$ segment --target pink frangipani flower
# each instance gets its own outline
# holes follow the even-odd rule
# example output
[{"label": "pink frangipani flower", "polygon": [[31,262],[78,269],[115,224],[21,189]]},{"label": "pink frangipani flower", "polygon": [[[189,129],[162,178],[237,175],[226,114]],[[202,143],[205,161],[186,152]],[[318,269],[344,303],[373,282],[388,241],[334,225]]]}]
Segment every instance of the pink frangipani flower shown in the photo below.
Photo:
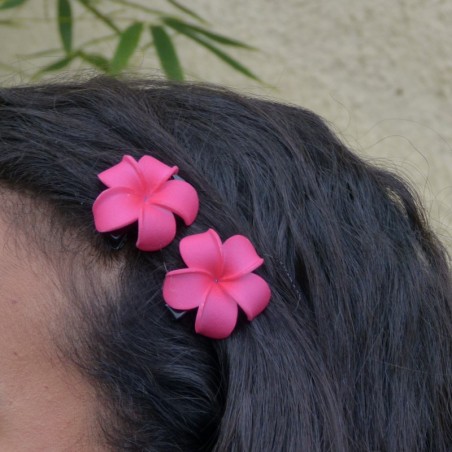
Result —
[{"label": "pink frangipani flower", "polygon": [[163,296],[169,307],[178,310],[187,310],[198,308],[195,324],[195,329],[197,333],[216,339],[222,339],[228,337],[235,327],[238,315],[238,305],[243,310],[249,320],[253,319],[265,309],[270,301],[271,292],[266,280],[251,272],[263,264],[263,259],[259,257],[249,239],[241,235],[232,236],[222,244],[220,237],[212,228],[206,232],[189,236],[182,239],[180,243],[180,252],[183,259],[188,268],[175,270],[168,272],[163,285]]},{"label": "pink frangipani flower", "polygon": [[100,173],[98,177],[108,188],[99,195],[95,201],[93,207],[94,220],[97,231],[102,232],[115,231],[138,221],[138,236],[136,246],[142,251],[156,251],[166,246],[174,239],[176,232],[175,214],[182,218],[186,225],[190,225],[195,220],[199,207],[199,200],[196,190],[185,181],[171,179],[179,171],[177,166],[170,167],[153,157],[144,155],[138,162],[130,156],[125,155],[121,162]]}]

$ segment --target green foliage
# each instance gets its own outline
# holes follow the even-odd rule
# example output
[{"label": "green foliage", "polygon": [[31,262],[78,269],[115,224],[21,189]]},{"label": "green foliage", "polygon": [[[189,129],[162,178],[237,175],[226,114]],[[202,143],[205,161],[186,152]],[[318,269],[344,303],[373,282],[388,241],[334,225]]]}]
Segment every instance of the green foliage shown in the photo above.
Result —
[{"label": "green foliage", "polygon": [[120,38],[117,47],[110,64],[110,73],[115,76],[126,68],[130,59],[137,47],[141,34],[143,28],[143,24],[139,22],[135,22],[120,34]]},{"label": "green foliage", "polygon": [[256,49],[240,41],[235,40],[212,32],[204,28],[188,23],[179,20],[175,18],[169,17],[164,17],[163,22],[170,27],[184,34],[190,33],[192,34],[201,35],[207,38],[220,44],[245,48],[249,50],[254,50]]},{"label": "green foliage", "polygon": [[70,54],[72,49],[72,17],[71,6],[69,0],[58,0],[58,16],[57,14],[60,35],[64,50],[68,54]]},{"label": "green foliage", "polygon": [[51,64],[46,66],[36,73],[33,77],[34,79],[38,78],[44,74],[44,73],[53,72],[64,69],[66,67],[71,63],[75,56],[76,55],[70,55],[62,58]]},{"label": "green foliage", "polygon": [[79,50],[79,56],[81,59],[102,72],[107,73],[111,72],[109,60],[101,55],[93,53],[87,53]]},{"label": "green foliage", "polygon": [[[163,11],[128,0],[56,0],[56,19],[60,45],[59,50],[49,49],[27,56],[32,59],[60,53],[60,58],[35,73],[34,78],[38,78],[46,73],[62,70],[76,60],[88,65],[101,72],[113,75],[119,74],[128,68],[134,54],[138,51],[153,49],[155,56],[167,78],[174,80],[184,80],[184,71],[176,49],[177,40],[184,37],[203,47],[221,60],[232,69],[250,78],[260,81],[254,73],[237,60],[224,51],[223,47],[231,47],[248,51],[257,50],[247,43],[219,34],[211,30],[207,21],[190,8],[175,0],[166,0],[173,12]],[[100,30],[107,28],[111,32],[80,44],[74,44],[74,38],[78,23],[88,15],[96,22],[95,27]],[[0,0],[0,11],[21,7],[26,9],[28,0]],[[99,44],[106,41],[113,41],[115,50],[112,56],[108,57],[99,50]],[[10,18],[3,20],[0,15],[0,26],[8,26],[17,25],[17,21]],[[121,9],[112,12],[111,5],[115,5]],[[142,31],[146,26],[150,34],[143,35]],[[33,26],[33,21],[29,19],[29,25]]]},{"label": "green foliage", "polygon": [[243,65],[212,43],[208,38],[226,45],[245,47],[251,49],[250,47],[243,43],[229,39],[225,37],[208,32],[200,28],[172,19],[164,19],[164,23],[197,43],[204,47],[237,71],[248,77],[260,82],[259,78]]},{"label": "green foliage", "polygon": [[183,80],[184,76],[175,48],[170,37],[163,26],[151,26],[150,29],[153,40],[162,68],[169,79],[178,80]]}]

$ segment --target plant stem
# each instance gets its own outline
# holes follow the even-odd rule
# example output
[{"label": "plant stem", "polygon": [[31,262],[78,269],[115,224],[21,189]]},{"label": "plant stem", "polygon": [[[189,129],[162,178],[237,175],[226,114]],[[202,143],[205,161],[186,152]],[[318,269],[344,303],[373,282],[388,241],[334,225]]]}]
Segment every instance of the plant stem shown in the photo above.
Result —
[{"label": "plant stem", "polygon": [[110,18],[103,14],[96,8],[92,6],[89,2],[89,0],[78,0],[80,3],[94,15],[97,17],[109,27],[113,30],[114,30],[116,34],[120,35],[121,34],[121,30],[112,22]]}]

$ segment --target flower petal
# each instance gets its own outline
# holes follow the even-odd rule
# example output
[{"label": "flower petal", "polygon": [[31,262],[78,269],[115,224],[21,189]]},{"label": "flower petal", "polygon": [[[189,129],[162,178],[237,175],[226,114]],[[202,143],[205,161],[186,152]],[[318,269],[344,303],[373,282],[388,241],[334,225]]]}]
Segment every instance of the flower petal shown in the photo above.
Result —
[{"label": "flower petal", "polygon": [[223,262],[221,246],[221,241],[217,233],[214,230],[210,229],[204,233],[196,234],[185,237],[182,239],[179,246],[181,255],[186,265],[190,268],[204,270],[214,276],[219,276],[222,269]]},{"label": "flower petal", "polygon": [[208,294],[204,303],[199,307],[195,323],[195,328],[196,332],[205,336],[215,339],[222,339],[228,337],[232,332],[237,322],[238,310],[236,302],[225,292],[218,286],[218,285],[214,285]]},{"label": "flower petal", "polygon": [[159,250],[165,247],[174,239],[176,232],[176,224],[174,216],[170,211],[151,204],[144,204],[138,219],[138,239],[136,245],[140,250],[147,251],[154,251]]},{"label": "flower petal", "polygon": [[165,301],[171,308],[179,310],[189,310],[198,307],[203,304],[210,289],[213,283],[211,276],[203,272],[189,269],[181,269],[168,272],[163,283],[163,296]]},{"label": "flower petal", "polygon": [[159,187],[160,185],[169,180],[172,176],[178,172],[178,167],[176,166],[171,167],[165,164],[154,157],[145,155],[138,160],[138,165],[141,171],[145,181],[148,191],[152,191]]},{"label": "flower petal", "polygon": [[266,281],[258,275],[250,273],[235,280],[225,282],[221,282],[221,286],[237,303],[245,313],[248,319],[251,320],[261,313],[266,308],[269,303],[271,295],[270,287]]},{"label": "flower petal", "polygon": [[108,187],[126,187],[136,192],[142,192],[144,188],[137,162],[130,156],[125,155],[121,162],[102,172],[98,176],[101,181]]},{"label": "flower petal", "polygon": [[255,248],[247,237],[240,235],[235,235],[226,240],[223,245],[224,266],[223,273],[225,279],[234,279],[247,273],[251,272],[263,264],[263,260],[256,252]]},{"label": "flower petal", "polygon": [[175,213],[183,219],[186,225],[190,225],[195,219],[199,209],[199,199],[196,191],[188,182],[177,180],[170,180],[164,184],[155,192],[150,201],[155,204],[168,209]]},{"label": "flower petal", "polygon": [[113,187],[105,190],[98,196],[93,205],[93,213],[96,230],[100,232],[114,231],[137,221],[141,207],[140,198],[135,195],[130,189],[122,187]]}]

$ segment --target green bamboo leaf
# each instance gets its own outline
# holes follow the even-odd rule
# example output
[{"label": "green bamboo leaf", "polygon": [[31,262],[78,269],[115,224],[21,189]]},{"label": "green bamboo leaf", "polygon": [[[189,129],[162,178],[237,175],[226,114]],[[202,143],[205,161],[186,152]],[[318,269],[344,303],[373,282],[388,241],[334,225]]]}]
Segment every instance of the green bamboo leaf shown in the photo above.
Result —
[{"label": "green bamboo leaf", "polygon": [[238,61],[215,46],[199,38],[194,39],[213,53],[219,58],[223,60],[225,63],[229,65],[237,71],[248,77],[257,81],[261,82],[261,80],[250,70]]},{"label": "green bamboo leaf", "polygon": [[127,65],[130,58],[136,49],[142,32],[143,24],[139,22],[135,22],[122,32],[120,36],[119,42],[114,55],[111,61],[110,68],[110,73],[114,75],[120,73]]},{"label": "green bamboo leaf", "polygon": [[29,0],[0,0],[0,10],[3,10],[20,6],[28,1]]},{"label": "green bamboo leaf", "polygon": [[257,81],[262,82],[256,75],[243,65],[232,57],[208,41],[203,37],[198,35],[187,29],[182,28],[178,31],[182,34],[198,43],[207,49],[214,54],[223,61],[237,71],[248,77]]},{"label": "green bamboo leaf", "polygon": [[203,35],[208,38],[221,44],[231,46],[239,47],[244,48],[250,50],[256,50],[256,48],[249,45],[240,41],[229,38],[225,36],[214,33],[204,28],[191,24],[187,23],[171,17],[166,17],[162,19],[164,23],[180,33],[184,33],[184,31],[192,32]]},{"label": "green bamboo leaf", "polygon": [[172,80],[184,80],[184,75],[176,50],[170,37],[166,31],[162,26],[151,26],[150,29],[156,51],[163,69],[167,77]]},{"label": "green bamboo leaf", "polygon": [[56,71],[60,70],[69,65],[69,63],[73,60],[76,55],[77,54],[71,54],[73,55],[66,56],[63,58],[39,70],[32,78],[36,78],[44,74],[44,73]]},{"label": "green bamboo leaf", "polygon": [[192,10],[186,7],[175,0],[168,0],[168,2],[174,6],[174,7],[187,14],[199,21],[199,22],[206,23],[206,21],[196,13]]},{"label": "green bamboo leaf", "polygon": [[93,53],[88,53],[81,51],[79,51],[79,55],[81,59],[102,71],[103,72],[108,73],[110,70],[110,64],[109,60],[101,55]]},{"label": "green bamboo leaf", "polygon": [[58,0],[58,21],[60,37],[66,54],[69,54],[72,50],[72,15],[71,6],[69,0]]}]

